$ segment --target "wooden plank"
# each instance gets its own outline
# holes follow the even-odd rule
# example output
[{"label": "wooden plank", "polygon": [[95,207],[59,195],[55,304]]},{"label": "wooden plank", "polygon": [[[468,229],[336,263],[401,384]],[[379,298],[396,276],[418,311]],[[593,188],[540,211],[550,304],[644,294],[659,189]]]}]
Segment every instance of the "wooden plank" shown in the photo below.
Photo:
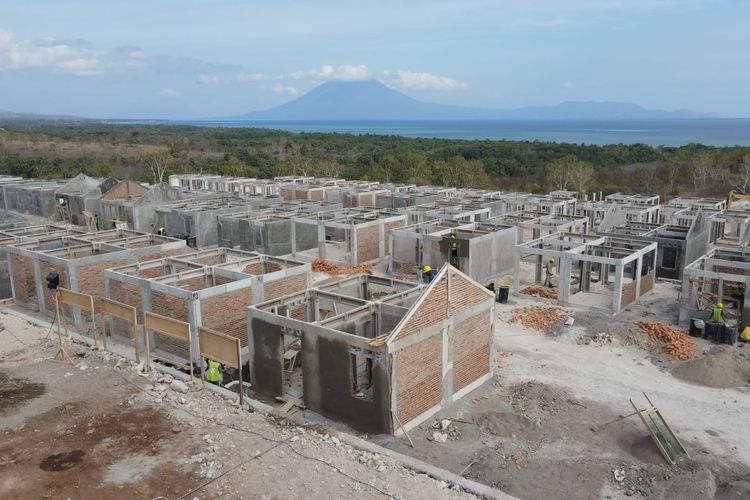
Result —
[{"label": "wooden plank", "polygon": [[653,440],[660,452],[668,463],[672,465],[676,464],[677,459],[683,456],[687,457],[688,455],[686,450],[666,422],[662,415],[649,399],[644,393],[651,407],[640,411],[631,398],[630,402],[634,409],[638,414],[644,424],[647,428]]},{"label": "wooden plank", "polygon": [[101,298],[100,309],[102,315],[107,315],[133,323],[137,323],[137,312],[135,307],[119,302],[106,298]]},{"label": "wooden plank", "polygon": [[152,330],[159,333],[190,342],[190,327],[188,323],[180,321],[150,312],[146,312],[144,316],[144,328],[147,330]]},{"label": "wooden plank", "polygon": [[220,332],[199,326],[199,340],[201,357],[211,359],[234,368],[239,368],[240,353],[238,349],[238,339]]},{"label": "wooden plank", "polygon": [[77,307],[88,310],[93,314],[93,296],[76,292],[62,288],[58,288],[58,297],[61,303]]}]

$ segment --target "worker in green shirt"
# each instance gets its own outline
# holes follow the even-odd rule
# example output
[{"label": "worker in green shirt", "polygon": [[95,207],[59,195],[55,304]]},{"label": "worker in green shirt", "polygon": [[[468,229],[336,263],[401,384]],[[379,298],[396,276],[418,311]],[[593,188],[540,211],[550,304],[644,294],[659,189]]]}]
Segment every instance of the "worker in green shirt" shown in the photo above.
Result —
[{"label": "worker in green shirt", "polygon": [[724,312],[722,303],[717,303],[713,309],[711,317],[711,321],[718,324],[724,324]]},{"label": "worker in green shirt", "polygon": [[223,378],[220,369],[221,366],[220,363],[212,360],[208,360],[208,368],[205,375],[207,381],[217,385],[221,385]]}]

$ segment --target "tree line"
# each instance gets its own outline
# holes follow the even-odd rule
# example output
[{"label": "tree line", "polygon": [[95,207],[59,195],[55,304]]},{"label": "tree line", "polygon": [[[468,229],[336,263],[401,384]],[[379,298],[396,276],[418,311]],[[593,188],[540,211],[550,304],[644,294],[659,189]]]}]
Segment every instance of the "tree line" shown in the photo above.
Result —
[{"label": "tree line", "polygon": [[678,147],[657,147],[640,144],[591,145],[534,141],[421,139],[394,136],[323,133],[292,133],[278,130],[251,128],[220,128],[162,125],[35,122],[9,122],[0,125],[0,173],[45,178],[73,176],[80,172],[99,177],[112,176],[154,182],[172,173],[206,173],[250,177],[271,177],[281,175],[307,175],[396,182],[539,192],[552,190],[649,192],[668,197],[680,194],[720,194],[731,188],[744,193],[750,192],[750,148],[738,147],[719,148],[695,144]]}]

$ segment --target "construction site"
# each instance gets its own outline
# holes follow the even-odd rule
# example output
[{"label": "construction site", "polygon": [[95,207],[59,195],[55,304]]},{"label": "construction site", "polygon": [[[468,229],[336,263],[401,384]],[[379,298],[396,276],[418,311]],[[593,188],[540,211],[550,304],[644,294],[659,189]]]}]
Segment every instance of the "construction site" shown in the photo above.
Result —
[{"label": "construction site", "polygon": [[355,496],[365,498],[579,498],[750,499],[750,431],[750,201],[741,199],[676,198],[668,201],[649,194],[557,192],[539,194],[294,176],[260,179],[197,174],[175,175],[157,185],[80,175],[70,179],[42,180],[0,177],[0,498],[258,498]]}]

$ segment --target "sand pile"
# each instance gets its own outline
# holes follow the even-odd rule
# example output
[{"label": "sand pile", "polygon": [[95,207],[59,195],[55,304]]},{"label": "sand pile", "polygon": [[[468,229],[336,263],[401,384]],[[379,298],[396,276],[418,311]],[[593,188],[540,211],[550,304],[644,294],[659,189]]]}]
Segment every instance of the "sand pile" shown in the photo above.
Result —
[{"label": "sand pile", "polygon": [[710,351],[704,357],[682,363],[671,371],[672,375],[680,379],[697,384],[715,388],[728,388],[746,386],[750,380],[750,357],[744,353],[740,352],[734,347],[727,347],[717,346]]}]

